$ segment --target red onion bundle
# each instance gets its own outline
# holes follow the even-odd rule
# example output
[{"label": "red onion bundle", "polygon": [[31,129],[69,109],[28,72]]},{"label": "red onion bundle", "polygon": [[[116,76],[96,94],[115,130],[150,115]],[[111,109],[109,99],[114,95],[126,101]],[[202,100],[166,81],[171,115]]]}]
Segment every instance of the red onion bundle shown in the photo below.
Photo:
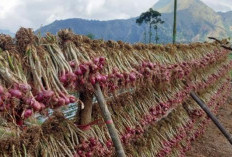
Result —
[{"label": "red onion bundle", "polygon": [[[120,73],[117,68],[114,68],[113,73],[107,75],[101,74],[101,69],[102,71],[103,64],[98,64],[100,59],[95,57],[94,61],[96,68],[100,70],[91,70],[90,62],[82,64],[75,70],[75,74],[76,74],[78,78],[76,84],[77,87],[80,87],[84,85],[87,86],[86,84],[90,84],[94,85],[98,81],[102,87],[107,87],[110,91],[114,91],[115,89],[122,88],[122,86],[126,87],[130,86],[134,86],[136,81],[138,82],[143,81],[144,83],[147,79],[153,82],[164,84],[165,82],[168,83],[172,80],[181,79],[179,80],[185,79],[188,77],[192,69],[206,68],[210,64],[212,65],[222,58],[225,58],[229,51],[215,51],[215,52],[207,55],[202,58],[198,61],[183,62],[179,64],[175,64],[166,66],[161,65],[143,61],[142,66],[136,66],[136,68],[130,72]],[[216,57],[219,60],[215,60]],[[70,81],[65,81],[68,82]]]},{"label": "red onion bundle", "polygon": [[[199,84],[203,85],[200,81],[199,83],[194,85],[186,86],[185,92],[181,92],[174,97],[175,98],[177,98],[173,100],[178,100],[178,101],[170,101],[170,100],[166,103],[160,103],[160,105],[155,108],[151,108],[150,110],[151,116],[150,114],[146,115],[145,113],[144,119],[139,122],[141,125],[134,128],[129,127],[127,128],[125,133],[121,137],[122,142],[125,144],[129,143],[131,139],[136,139],[140,137],[144,133],[144,129],[141,127],[146,127],[155,122],[156,122],[159,116],[160,113],[161,117],[165,115],[166,111],[170,110],[170,103],[173,104],[174,102],[179,103],[183,102],[183,100],[184,99],[183,97],[183,96],[187,98],[191,90],[192,92],[192,89],[202,89],[200,88],[196,88],[200,85]],[[214,82],[207,83],[207,86],[203,86],[206,88],[219,79],[224,74],[228,72],[229,68],[230,67],[226,65],[227,63],[225,65],[221,66],[223,70],[219,70],[219,73],[213,74],[212,74],[207,78],[211,78],[211,76],[213,76],[215,77]],[[182,100],[180,102],[179,99],[177,96],[181,97],[179,98],[183,98]],[[207,82],[209,81],[204,81]],[[161,111],[163,112],[160,112]]]},{"label": "red onion bundle", "polygon": [[[3,79],[0,88],[0,109],[2,114],[11,114],[19,125],[22,125],[24,120],[30,117],[35,112],[42,112],[49,108],[57,108],[71,103],[76,102],[76,98],[70,95],[71,92],[93,92],[93,87],[96,83],[100,84],[109,106],[114,121],[120,135],[121,141],[128,150],[136,150],[136,153],[132,151],[131,156],[166,156],[176,152],[175,149],[185,141],[189,142],[187,136],[197,127],[195,124],[205,118],[203,112],[192,103],[190,107],[183,108],[181,105],[189,99],[189,93],[194,90],[200,94],[209,105],[216,111],[221,102],[215,104],[213,100],[219,100],[225,103],[225,98],[220,98],[221,95],[228,96],[228,88],[224,85],[219,89],[219,82],[227,82],[227,78],[229,71],[232,67],[232,63],[227,60],[229,51],[222,49],[218,43],[212,43],[181,45],[172,45],[160,46],[139,44],[131,45],[126,43],[110,41],[106,42],[98,40],[91,40],[82,36],[77,36],[68,30],[61,30],[56,37],[48,33],[46,37],[38,37],[34,35],[31,29],[21,28],[16,35],[16,43],[10,43],[15,46],[14,51],[9,51],[4,47],[4,52],[0,56],[0,75]],[[94,125],[90,131],[94,138],[89,138],[78,129],[78,133],[84,139],[80,140],[78,137],[74,137],[72,130],[69,128],[71,136],[64,136],[71,140],[67,142],[57,140],[58,145],[55,146],[56,140],[51,141],[53,147],[46,146],[55,152],[52,155],[58,154],[62,156],[69,156],[75,151],[74,156],[81,156],[85,157],[98,156],[109,156],[114,154],[113,144],[108,135],[105,127]],[[201,129],[193,134],[194,140],[202,131],[202,127],[207,123],[205,122],[198,126]],[[93,114],[93,119],[101,119],[98,108]],[[182,156],[189,148],[189,144],[180,153]],[[209,90],[210,95],[204,93]],[[62,147],[64,151],[57,150]],[[188,114],[184,109],[189,110]],[[12,58],[10,54],[14,54]],[[142,145],[146,145],[145,149]]]},{"label": "red onion bundle", "polygon": [[[160,103],[160,108],[157,108],[158,106],[155,108],[155,111],[152,107],[150,110],[151,115],[148,115],[150,114],[144,116],[144,120],[141,120],[140,122],[141,126],[138,126],[135,128],[128,127],[126,130],[126,132],[121,137],[122,142],[125,144],[129,143],[131,139],[135,139],[140,138],[143,133],[144,133],[144,129],[141,127],[146,127],[153,123],[157,121],[159,114],[161,114],[161,117],[165,115],[165,111],[167,111],[169,107],[168,103]],[[181,94],[175,94],[181,98],[183,97],[183,94],[187,99],[188,95],[189,94],[184,94],[185,93]],[[193,89],[189,89],[189,87],[186,87],[186,92],[188,93]],[[183,100],[181,101],[177,101],[177,103],[178,103],[182,102]],[[158,112],[162,109],[164,111],[160,112]],[[221,75],[218,75],[218,77],[219,79]],[[223,66],[223,68],[225,67],[227,66]],[[174,98],[178,99],[177,97]],[[210,85],[209,83],[208,87]],[[212,75],[214,75],[213,73]]]},{"label": "red onion bundle", "polygon": [[[34,98],[31,94],[31,89],[30,85],[26,84],[15,84],[13,88],[9,89],[6,89],[1,86],[0,85],[1,93],[1,99],[0,110],[1,112],[7,114],[5,113],[10,114],[11,117],[15,117],[17,123],[19,123],[19,125],[22,125],[24,120],[32,116],[33,112],[38,112],[42,111],[43,108],[45,108],[44,104],[40,103],[34,99]],[[13,119],[10,120],[13,121]]]}]

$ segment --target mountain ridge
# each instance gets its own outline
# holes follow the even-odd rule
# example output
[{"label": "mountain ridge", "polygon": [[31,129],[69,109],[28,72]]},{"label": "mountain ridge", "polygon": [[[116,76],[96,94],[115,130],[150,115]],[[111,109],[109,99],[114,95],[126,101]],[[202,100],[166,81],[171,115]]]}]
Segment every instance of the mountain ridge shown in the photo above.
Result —
[{"label": "mountain ridge", "polygon": [[[186,3],[179,4],[179,8],[177,14],[177,40],[180,42],[188,42],[203,41],[207,40],[207,36],[213,36],[219,38],[224,38],[230,36],[232,31],[232,18],[229,18],[232,13],[218,13],[199,0],[179,0],[179,3],[184,2]],[[58,20],[54,21],[54,22],[39,29],[43,35],[46,32],[50,32],[55,34],[59,29],[70,28],[76,33],[85,35],[90,33],[94,34],[96,38],[100,38],[106,40],[121,40],[132,43],[139,42],[143,42],[143,33],[146,28],[145,25],[139,26],[134,22],[136,18],[112,20],[107,21],[91,20],[87,20],[79,18],[73,18],[75,19]],[[160,43],[167,43],[172,41],[172,36],[173,14],[170,10],[171,10],[173,1],[169,0],[160,0],[152,7],[163,12],[162,17],[165,22],[159,29]],[[166,10],[169,6],[169,11]]]},{"label": "mountain ridge", "polygon": [[[154,4],[152,8],[160,12],[161,13],[170,13],[174,11],[174,1],[172,0],[159,0],[158,2]],[[179,11],[191,8],[191,6],[199,5],[203,5],[204,7],[204,5],[208,6],[205,4],[200,0],[178,0],[177,3],[177,11]]]},{"label": "mountain ridge", "polygon": [[2,29],[0,29],[0,34],[5,34],[9,35],[13,37],[15,34],[8,30]]}]

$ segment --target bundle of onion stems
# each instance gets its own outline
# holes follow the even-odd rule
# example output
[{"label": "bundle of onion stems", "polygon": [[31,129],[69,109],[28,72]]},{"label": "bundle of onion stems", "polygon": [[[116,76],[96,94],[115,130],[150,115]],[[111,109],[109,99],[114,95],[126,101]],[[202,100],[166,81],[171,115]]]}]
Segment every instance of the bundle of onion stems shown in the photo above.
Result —
[{"label": "bundle of onion stems", "polygon": [[[31,29],[21,28],[16,34],[15,40],[5,35],[0,35],[0,97],[0,113],[7,121],[23,128],[25,119],[32,117],[33,113],[47,114],[48,108],[57,111],[40,126],[29,126],[25,131],[21,130],[17,138],[13,136],[14,144],[1,140],[6,146],[0,148],[2,155],[21,156],[31,155],[38,156],[111,156],[115,153],[112,142],[106,127],[102,120],[101,112],[98,106],[97,102],[93,103],[92,123],[86,124],[90,129],[81,131],[75,121],[66,119],[59,111],[60,107],[76,102],[81,102],[71,93],[94,93],[94,84],[99,83],[104,93],[105,98],[121,140],[128,156],[177,156],[184,155],[184,151],[189,147],[190,140],[188,136],[197,136],[203,127],[197,125],[204,122],[206,116],[189,97],[189,93],[193,90],[197,92],[205,102],[208,102],[215,111],[218,102],[225,103],[226,99],[213,102],[216,96],[227,97],[230,89],[223,85],[229,81],[229,72],[232,67],[228,57],[229,51],[222,49],[220,43],[194,43],[190,44],[164,45],[143,44],[139,43],[133,45],[119,41],[91,40],[84,36],[76,35],[70,30],[60,30],[57,36],[48,33],[43,37],[35,35]],[[29,139],[34,142],[22,141],[22,138]],[[31,143],[36,147],[32,150]]]}]

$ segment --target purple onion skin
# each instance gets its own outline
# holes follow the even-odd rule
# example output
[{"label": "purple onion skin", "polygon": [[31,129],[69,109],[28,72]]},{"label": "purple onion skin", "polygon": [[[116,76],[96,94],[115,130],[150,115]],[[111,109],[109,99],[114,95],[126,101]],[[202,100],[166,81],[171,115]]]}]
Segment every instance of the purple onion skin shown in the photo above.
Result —
[{"label": "purple onion skin", "polygon": [[70,103],[75,103],[76,102],[76,98],[74,96],[70,96],[69,99]]},{"label": "purple onion skin", "polygon": [[26,119],[30,117],[32,115],[33,111],[30,109],[26,109],[26,111],[24,113],[24,118],[26,118]]},{"label": "purple onion skin", "polygon": [[22,96],[22,94],[20,90],[16,89],[10,89],[9,92],[10,93],[12,97],[21,98]]}]

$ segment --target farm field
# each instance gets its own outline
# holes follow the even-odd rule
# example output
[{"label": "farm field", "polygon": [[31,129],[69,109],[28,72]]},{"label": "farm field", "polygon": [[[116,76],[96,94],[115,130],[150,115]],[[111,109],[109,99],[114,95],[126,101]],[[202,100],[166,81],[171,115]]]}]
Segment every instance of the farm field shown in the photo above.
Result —
[{"label": "farm field", "polygon": [[232,0],[222,0],[213,2],[209,0],[151,0],[144,1],[138,0],[128,1],[122,0],[112,1],[94,0],[82,1],[42,0],[30,2],[26,0],[1,0],[0,7],[0,141],[0,157],[232,157],[232,30]]}]

